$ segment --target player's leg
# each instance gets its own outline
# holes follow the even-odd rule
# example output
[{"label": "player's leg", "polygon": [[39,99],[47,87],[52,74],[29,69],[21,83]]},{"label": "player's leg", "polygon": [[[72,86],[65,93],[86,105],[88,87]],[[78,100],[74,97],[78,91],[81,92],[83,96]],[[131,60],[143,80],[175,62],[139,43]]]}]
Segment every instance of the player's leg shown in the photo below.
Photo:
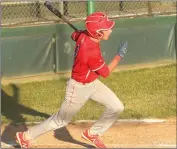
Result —
[{"label": "player's leg", "polygon": [[106,148],[106,147],[102,141],[100,140],[98,136],[100,136],[114,123],[117,118],[117,117],[124,109],[124,107],[122,103],[118,98],[108,87],[98,80],[96,82],[95,80],[95,85],[96,89],[95,93],[90,98],[99,103],[100,103],[106,107],[106,109],[97,122],[88,130],[82,133],[82,137],[86,139],[87,140],[91,141],[99,148]]},{"label": "player's leg", "polygon": [[100,81],[98,79],[95,83],[97,90],[91,97],[91,99],[105,106],[106,108],[105,110],[98,121],[90,128],[90,132],[91,134],[95,134],[102,135],[115,121],[118,117],[119,114],[124,110],[124,106],[117,96],[104,84]]},{"label": "player's leg", "polygon": [[89,98],[91,93],[92,93],[92,89],[91,89],[94,84],[92,83],[91,83],[87,85],[83,85],[77,82],[72,79],[70,79],[67,84],[65,99],[62,104],[60,110],[55,114],[54,114],[50,117],[41,123],[30,128],[25,133],[25,138],[28,140],[32,140],[41,135],[51,130],[54,130],[63,127],[68,124],[85,103],[88,99]]}]

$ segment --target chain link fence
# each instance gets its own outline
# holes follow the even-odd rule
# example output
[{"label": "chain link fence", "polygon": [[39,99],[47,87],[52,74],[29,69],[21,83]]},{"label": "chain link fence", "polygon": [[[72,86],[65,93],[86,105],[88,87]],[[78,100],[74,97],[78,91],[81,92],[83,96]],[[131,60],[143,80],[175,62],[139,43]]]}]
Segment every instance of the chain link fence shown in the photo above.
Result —
[{"label": "chain link fence", "polygon": [[[53,23],[59,22],[63,21],[59,19],[47,9],[44,5],[45,0],[2,0],[1,3],[1,25],[3,26],[20,25],[26,25],[40,23]],[[121,17],[135,17],[144,15],[146,16],[161,15],[165,15],[176,14],[176,1],[140,1],[133,2],[129,1],[95,1],[94,5],[95,9],[95,11],[100,11],[105,12],[108,16],[112,18]],[[59,9],[70,21],[82,20],[86,18],[88,10],[87,11],[88,7],[87,1],[67,1],[51,0],[51,1],[55,8]]]},{"label": "chain link fence", "polygon": [[96,2],[96,11],[101,11],[106,13],[110,16],[108,17],[135,17],[144,15],[149,16],[155,15],[159,15],[168,14],[166,15],[172,14],[176,14],[176,3],[175,1],[171,1],[167,2],[161,1],[156,2],[150,1],[139,1],[134,2],[128,1],[121,1],[117,2],[116,1],[112,2]]}]

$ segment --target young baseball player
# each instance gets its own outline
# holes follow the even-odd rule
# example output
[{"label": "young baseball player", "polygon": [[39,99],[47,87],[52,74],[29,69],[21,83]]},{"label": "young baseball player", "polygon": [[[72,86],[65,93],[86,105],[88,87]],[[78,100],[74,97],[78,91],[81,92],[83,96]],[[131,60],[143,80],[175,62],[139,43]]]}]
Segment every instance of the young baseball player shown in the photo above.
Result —
[{"label": "young baseball player", "polygon": [[21,148],[30,148],[30,142],[34,139],[43,134],[49,131],[55,130],[65,126],[69,123],[72,119],[80,110],[89,99],[91,99],[105,106],[106,107],[105,111],[101,116],[97,122],[89,129],[82,133],[82,137],[87,140],[91,142],[98,148],[106,148],[106,147],[99,137],[114,123],[120,113],[124,110],[124,106],[117,96],[105,85],[97,79],[101,76],[105,78],[109,76],[111,72],[115,69],[120,60],[123,58],[127,48],[127,42],[123,42],[121,43],[115,56],[110,63],[111,64],[106,65],[101,53],[100,46],[100,40],[108,40],[115,22],[108,19],[106,15],[100,12],[95,12],[87,17],[85,24],[86,30],[82,31],[76,31],[72,34],[72,38],[76,43],[75,51],[74,55],[74,59],[71,78],[67,82],[65,97],[61,107],[58,112],[54,114],[46,120],[41,123],[30,128],[24,132],[16,132],[16,141],[20,144]]}]

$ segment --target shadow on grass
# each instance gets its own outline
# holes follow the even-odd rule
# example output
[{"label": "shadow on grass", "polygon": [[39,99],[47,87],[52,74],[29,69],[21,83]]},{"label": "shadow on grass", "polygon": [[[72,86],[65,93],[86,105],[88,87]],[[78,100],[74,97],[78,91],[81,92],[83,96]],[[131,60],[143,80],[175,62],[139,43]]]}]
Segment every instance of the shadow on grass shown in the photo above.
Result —
[{"label": "shadow on grass", "polygon": [[4,130],[1,134],[1,141],[8,144],[10,139],[11,142],[15,142],[15,137],[16,131],[13,130],[12,130],[16,124],[20,123],[20,124],[24,126],[19,128],[21,129],[17,131],[23,131],[27,130],[27,126],[25,124],[26,120],[23,116],[22,114],[26,114],[35,116],[39,116],[47,118],[49,117],[49,115],[41,112],[39,112],[35,110],[25,106],[21,104],[20,105],[19,98],[19,89],[15,84],[11,84],[10,87],[12,88],[13,92],[13,96],[9,96],[2,88],[1,91],[1,114],[7,118],[10,122],[7,126],[6,125]]},{"label": "shadow on grass", "polygon": [[[13,145],[15,142],[15,135],[17,131],[23,131],[27,130],[27,126],[25,124],[26,120],[27,121],[23,116],[22,114],[25,114],[35,116],[40,116],[46,118],[50,117],[50,115],[35,110],[20,104],[20,98],[19,89],[15,84],[11,84],[10,87],[12,88],[13,92],[13,96],[9,96],[2,88],[1,91],[1,112],[2,116],[5,116],[10,122],[5,128],[3,132],[1,132],[1,142],[5,143],[6,144],[12,143]],[[85,147],[89,147],[93,148],[94,147],[84,143],[83,143],[74,139],[73,139],[68,130],[65,127],[55,130],[55,134],[54,137],[65,142],[70,142],[74,144],[78,144],[83,146]],[[15,145],[14,147],[19,149],[19,145]],[[17,125],[19,123],[22,125]],[[65,78],[63,81],[65,80],[66,82]]]}]

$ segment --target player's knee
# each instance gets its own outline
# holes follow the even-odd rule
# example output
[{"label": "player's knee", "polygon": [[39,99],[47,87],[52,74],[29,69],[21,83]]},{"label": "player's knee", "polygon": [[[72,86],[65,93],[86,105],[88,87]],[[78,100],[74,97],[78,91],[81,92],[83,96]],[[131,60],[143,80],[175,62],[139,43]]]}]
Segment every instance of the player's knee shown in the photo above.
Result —
[{"label": "player's knee", "polygon": [[114,104],[114,107],[112,109],[113,112],[119,114],[123,112],[124,110],[124,106],[121,102],[117,102],[117,104]]},{"label": "player's knee", "polygon": [[121,103],[119,106],[118,114],[119,112],[119,114],[123,112],[124,110],[124,105]]}]

